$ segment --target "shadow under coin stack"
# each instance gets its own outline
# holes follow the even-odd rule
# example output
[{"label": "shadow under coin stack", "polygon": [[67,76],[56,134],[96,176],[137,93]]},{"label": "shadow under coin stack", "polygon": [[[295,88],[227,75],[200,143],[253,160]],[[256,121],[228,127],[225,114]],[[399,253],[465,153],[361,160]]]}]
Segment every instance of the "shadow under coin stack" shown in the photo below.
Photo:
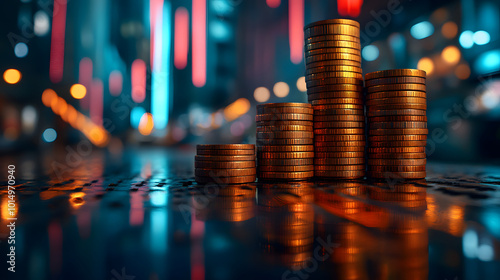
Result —
[{"label": "shadow under coin stack", "polygon": [[407,69],[395,69],[369,73],[365,75],[367,93],[366,100],[368,119],[368,139],[369,143],[368,154],[368,177],[380,179],[420,179],[426,177],[426,158],[425,149],[428,131],[427,126],[426,107],[426,74],[423,70]]},{"label": "shadow under coin stack", "polygon": [[197,154],[195,157],[195,180],[199,183],[234,184],[250,183],[255,182],[256,176],[255,153],[255,145],[249,144],[223,144],[221,145],[197,145]]},{"label": "shadow under coin stack", "polygon": [[315,176],[325,178],[354,179],[365,177],[365,123],[363,97],[363,81],[361,65],[360,28],[358,21],[343,19],[335,19],[316,22],[308,25],[304,28],[305,37],[306,80],[308,99],[313,106],[314,116]]},{"label": "shadow under coin stack", "polygon": [[313,111],[311,105],[306,103],[270,103],[266,104],[257,105],[257,114],[256,118],[257,126],[257,154],[258,176],[259,180],[305,180],[314,176],[314,171],[313,160],[314,156],[313,135]]}]

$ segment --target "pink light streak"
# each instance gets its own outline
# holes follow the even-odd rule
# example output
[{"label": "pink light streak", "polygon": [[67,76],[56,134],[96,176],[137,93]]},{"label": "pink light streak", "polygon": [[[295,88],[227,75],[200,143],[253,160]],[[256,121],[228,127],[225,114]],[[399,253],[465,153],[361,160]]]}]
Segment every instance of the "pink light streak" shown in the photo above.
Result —
[{"label": "pink light streak", "polygon": [[54,5],[52,28],[51,39],[50,60],[49,71],[49,75],[51,82],[56,83],[61,82],[63,77],[64,59],[65,28],[66,23],[67,1],[65,0],[58,0]]},{"label": "pink light streak", "polygon": [[[151,69],[153,69],[154,63],[156,61],[161,61],[161,59],[155,58],[156,52],[155,54],[155,49],[161,48],[161,38],[157,38],[155,36],[157,24],[159,24],[161,29],[162,21],[164,0],[150,0],[150,59]],[[158,54],[162,54],[159,51]]]},{"label": "pink light streak", "polygon": [[89,101],[90,97],[90,93],[92,81],[93,71],[93,64],[91,59],[86,57],[82,59],[81,58],[79,65],[79,76],[78,80],[80,84],[84,85],[87,89],[88,93],[85,97],[80,100],[80,104],[82,108],[83,109],[88,110],[90,102]]},{"label": "pink light streak", "polygon": [[115,70],[111,72],[109,76],[109,80],[108,85],[109,83],[109,88],[110,94],[114,96],[118,96],[121,94],[123,86],[123,77],[120,71],[116,70]]},{"label": "pink light streak", "polygon": [[94,79],[91,86],[90,99],[90,109],[89,114],[92,121],[96,124],[100,126],[102,126],[103,114],[103,85],[102,81],[98,79]]},{"label": "pink light streak", "polygon": [[189,15],[187,9],[183,7],[178,7],[175,13],[174,41],[174,64],[177,69],[184,69],[187,65],[188,54],[189,44]]},{"label": "pink light streak", "polygon": [[207,76],[207,58],[206,47],[207,49],[206,40],[206,0],[193,0],[192,3],[192,78],[193,84],[197,87],[201,87],[205,85]]},{"label": "pink light streak", "polygon": [[290,55],[291,61],[295,64],[299,64],[302,60],[303,56],[304,34],[303,30],[304,24],[304,0],[289,0],[289,33]]},{"label": "pink light streak", "polygon": [[136,59],[132,64],[131,69],[131,77],[132,97],[133,101],[137,103],[141,103],[145,100],[146,92],[146,76],[147,72],[146,65],[144,61],[140,59]]},{"label": "pink light streak", "polygon": [[276,8],[280,6],[281,2],[281,0],[266,0],[267,5],[271,8]]}]

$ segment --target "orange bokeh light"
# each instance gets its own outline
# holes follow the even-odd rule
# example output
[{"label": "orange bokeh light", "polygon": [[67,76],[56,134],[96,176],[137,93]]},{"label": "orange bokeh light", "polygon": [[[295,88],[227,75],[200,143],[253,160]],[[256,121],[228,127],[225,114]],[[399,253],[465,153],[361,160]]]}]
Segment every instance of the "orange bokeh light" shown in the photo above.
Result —
[{"label": "orange bokeh light", "polygon": [[141,134],[147,136],[145,135],[150,135],[154,127],[154,123],[152,114],[150,113],[146,113],[141,117],[138,129]]},{"label": "orange bokeh light", "polygon": [[21,79],[22,76],[20,71],[16,69],[9,69],[5,71],[3,77],[6,83],[7,82],[9,84],[14,84],[18,83]]}]

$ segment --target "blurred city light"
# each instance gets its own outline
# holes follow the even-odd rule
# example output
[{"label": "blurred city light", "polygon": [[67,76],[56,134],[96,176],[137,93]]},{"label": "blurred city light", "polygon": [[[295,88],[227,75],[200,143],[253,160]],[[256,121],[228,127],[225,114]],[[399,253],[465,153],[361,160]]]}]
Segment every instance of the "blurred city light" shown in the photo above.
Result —
[{"label": "blurred city light", "polygon": [[206,30],[206,0],[192,0],[192,81],[194,86],[198,87],[202,87],[205,85],[207,77],[207,53]]},{"label": "blurred city light", "polygon": [[372,61],[376,60],[379,56],[379,48],[374,45],[368,45],[362,49],[362,54],[363,58],[367,61]]},{"label": "blurred city light", "polygon": [[209,24],[210,28],[210,34],[213,38],[218,40],[221,41],[227,41],[231,36],[231,26],[226,22],[218,20],[214,20]]},{"label": "blurred city light", "polygon": [[21,80],[22,76],[20,71],[16,69],[7,69],[4,73],[3,77],[6,83],[7,82],[9,84],[15,84],[17,83]]},{"label": "blurred city light", "polygon": [[460,51],[457,47],[453,46],[449,46],[442,50],[442,52],[441,55],[444,61],[445,61],[450,64],[456,64],[460,61],[461,55]]},{"label": "blurred city light", "polygon": [[432,35],[434,31],[434,26],[428,21],[423,21],[412,26],[410,30],[411,35],[416,39],[423,39],[428,37]]},{"label": "blurred city light", "polygon": [[14,52],[17,58],[23,58],[27,56],[28,52],[28,47],[24,42],[20,42],[16,44],[14,48]]},{"label": "blurred city light", "polygon": [[288,6],[289,8],[289,34],[290,56],[291,62],[295,64],[299,64],[302,60],[303,56],[304,38],[304,30],[303,32],[304,24],[304,0],[289,0]]},{"label": "blurred city light", "polygon": [[463,235],[462,244],[464,256],[468,258],[474,258],[477,256],[478,238],[477,233],[472,229],[467,229]]},{"label": "blurred city light", "polygon": [[22,109],[21,117],[23,130],[26,134],[30,134],[34,132],[35,127],[37,120],[37,112],[36,110],[33,106],[30,105],[26,106]]},{"label": "blurred city light", "polygon": [[174,23],[174,64],[177,69],[184,69],[187,65],[188,54],[189,46],[189,14],[186,8],[182,7],[176,8]]},{"label": "blurred city light", "polygon": [[59,1],[57,7],[57,9],[53,9],[51,42],[50,55],[49,75],[52,82],[55,83],[62,81],[63,77],[64,59],[65,37],[66,18],[67,6],[67,1]]},{"label": "blurred city light", "polygon": [[[93,63],[91,59],[87,57],[85,57],[80,60],[79,65],[78,79],[78,83],[83,85],[87,88],[90,89],[92,83],[93,71]],[[88,109],[90,104],[90,98],[88,97],[80,100],[80,104],[83,110],[84,109]]]},{"label": "blurred city light", "polygon": [[71,86],[70,91],[71,96],[76,99],[81,99],[85,97],[87,92],[87,91],[86,87],[80,84],[75,84]]},{"label": "blurred city light", "polygon": [[500,71],[500,49],[496,49],[498,50],[493,50],[480,54],[478,58],[476,60],[474,66],[476,71],[480,74],[485,74],[497,71]]},{"label": "blurred city light", "polygon": [[120,71],[119,70],[115,70],[110,73],[109,78],[108,85],[109,83],[109,91],[111,95],[116,96],[120,95],[122,91],[123,87],[123,77]]},{"label": "blurred city light", "polygon": [[420,59],[417,65],[417,68],[426,72],[427,75],[431,75],[434,69],[434,65],[433,61],[429,58],[427,57],[425,57]]},{"label": "blurred city light", "polygon": [[288,96],[290,89],[287,83],[283,82],[278,82],[274,85],[273,90],[274,94],[278,97],[282,98]]},{"label": "blurred city light", "polygon": [[133,61],[131,68],[131,90],[132,100],[137,103],[141,103],[145,100],[146,94],[146,78],[147,72],[146,65],[144,61],[140,59],[137,59]]},{"label": "blurred city light", "polygon": [[130,120],[131,126],[135,129],[137,129],[139,126],[141,118],[146,112],[144,108],[142,107],[134,107],[131,111],[130,116]]},{"label": "blurred city light", "polygon": [[441,29],[441,31],[444,37],[448,39],[456,38],[455,37],[458,32],[458,27],[456,23],[451,21],[444,23]]},{"label": "blurred city light", "polygon": [[266,0],[266,4],[271,8],[276,8],[280,6],[281,2],[281,0]]},{"label": "blurred city light", "polygon": [[474,43],[473,37],[474,33],[472,31],[468,30],[463,32],[462,32],[459,38],[459,42],[462,47],[466,49],[468,49],[472,47]]},{"label": "blurred city light", "polygon": [[47,128],[43,133],[43,140],[48,143],[54,142],[55,141],[57,137],[57,133],[54,129],[50,128]]},{"label": "blurred city light", "polygon": [[299,91],[304,92],[308,91],[307,90],[307,85],[305,80],[305,76],[302,76],[297,79],[296,85]]},{"label": "blurred city light", "polygon": [[102,81],[99,79],[94,79],[91,86],[90,95],[90,102],[89,115],[91,119],[94,123],[98,125],[102,125],[103,115],[103,102],[104,102],[103,98],[104,90]]},{"label": "blurred city light", "polygon": [[254,97],[256,101],[261,103],[264,102],[268,101],[270,97],[270,92],[267,88],[263,87],[259,87],[255,89],[254,93]]},{"label": "blurred city light", "polygon": [[363,0],[338,0],[337,3],[337,7],[338,11],[341,16],[358,17],[360,13],[362,4],[363,4]]},{"label": "blurred city light", "polygon": [[488,109],[492,109],[496,107],[497,107],[500,102],[500,92],[495,92],[491,90],[486,90],[482,95],[481,97],[481,101],[483,106]]},{"label": "blurred city light", "polygon": [[406,41],[403,35],[399,33],[394,33],[390,35],[388,40],[391,47],[395,52],[403,52],[405,48],[406,44]]},{"label": "blurred city light", "polygon": [[138,129],[139,133],[146,136],[151,134],[152,131],[154,127],[153,115],[149,113],[144,113],[140,120],[139,126]]},{"label": "blurred city light", "polygon": [[42,94],[42,103],[47,107],[49,107],[50,106],[53,99],[57,97],[57,94],[51,89],[46,89]]},{"label": "blurred city light", "polygon": [[458,65],[456,69],[455,70],[455,74],[459,79],[464,80],[469,78],[471,73],[470,71],[470,67],[465,63],[463,64]]},{"label": "blurred city light", "polygon": [[248,99],[244,98],[240,98],[226,107],[224,110],[224,116],[226,120],[226,121],[230,122],[234,120],[247,113],[250,109],[251,105]]},{"label": "blurred city light", "polygon": [[34,15],[34,31],[35,35],[40,36],[44,36],[49,32],[50,28],[50,22],[49,17],[45,12],[40,10],[41,11],[37,11]]},{"label": "blurred city light", "polygon": [[478,45],[484,45],[489,43],[490,41],[490,34],[487,32],[482,30],[474,33],[473,38],[474,43]]}]

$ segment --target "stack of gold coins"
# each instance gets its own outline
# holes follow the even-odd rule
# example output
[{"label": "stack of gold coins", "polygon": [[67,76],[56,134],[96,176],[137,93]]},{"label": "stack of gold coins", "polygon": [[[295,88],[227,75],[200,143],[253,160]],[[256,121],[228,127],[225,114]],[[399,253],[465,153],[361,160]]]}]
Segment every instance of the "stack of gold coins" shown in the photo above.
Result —
[{"label": "stack of gold coins", "polygon": [[308,25],[304,28],[305,37],[306,80],[308,99],[314,108],[315,160],[315,177],[351,179],[365,177],[365,125],[363,95],[363,81],[361,65],[360,32],[360,26],[358,22],[346,19],[336,19],[316,22]]},{"label": "stack of gold coins", "polygon": [[368,173],[369,177],[380,179],[420,179],[426,177],[426,158],[425,149],[428,131],[427,126],[426,107],[426,74],[423,70],[409,69],[395,69],[369,73],[365,75],[367,93],[366,100],[368,119],[368,139],[369,143],[368,154]]},{"label": "stack of gold coins", "polygon": [[255,153],[255,145],[249,144],[223,144],[221,145],[197,145],[197,154],[195,157],[195,180],[199,183],[234,184],[239,184],[255,182],[256,176]]},{"label": "stack of gold coins", "polygon": [[258,176],[259,180],[305,180],[314,176],[314,171],[313,160],[314,156],[313,135],[313,111],[311,105],[306,103],[270,103],[257,106],[257,114],[256,118],[257,126],[257,154]]}]

